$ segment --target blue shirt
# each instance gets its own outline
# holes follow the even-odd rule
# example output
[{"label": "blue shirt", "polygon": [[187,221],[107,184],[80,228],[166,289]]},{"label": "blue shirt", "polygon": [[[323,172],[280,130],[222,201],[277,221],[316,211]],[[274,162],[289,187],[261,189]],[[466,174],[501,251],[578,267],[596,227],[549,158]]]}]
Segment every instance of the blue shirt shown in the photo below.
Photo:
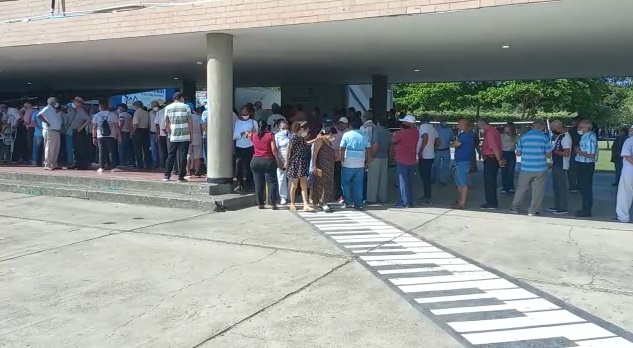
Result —
[{"label": "blue shirt", "polygon": [[521,157],[521,172],[529,172],[536,173],[545,172],[548,170],[547,163],[547,159],[546,155],[551,154],[551,145],[548,136],[537,130],[531,130],[521,136],[517,145],[516,151]]},{"label": "blue shirt", "polygon": [[596,157],[592,159],[576,154],[575,161],[582,163],[593,163],[597,161],[597,153],[598,149],[597,142],[597,138],[595,132],[589,131],[580,137],[579,147],[580,151],[590,154],[596,155]]},{"label": "blue shirt", "polygon": [[34,136],[41,137],[43,137],[43,128],[42,130],[43,125],[42,121],[37,117],[38,112],[33,112],[32,116],[31,117],[32,121],[37,125],[34,128]]},{"label": "blue shirt", "polygon": [[437,150],[446,150],[450,148],[450,144],[453,137],[453,132],[451,128],[450,127],[446,127],[438,126],[436,130],[438,134],[438,138],[440,141],[439,148],[438,146]]},{"label": "blue shirt", "polygon": [[470,162],[474,153],[475,149],[474,142],[474,135],[472,131],[465,131],[467,132],[462,132],[458,135],[457,139],[461,145],[455,148],[454,159],[455,163],[464,162]]},{"label": "blue shirt", "polygon": [[345,148],[345,157],[342,166],[348,168],[364,168],[365,164],[365,153],[368,143],[366,138],[360,130],[350,130],[343,135],[340,146],[341,148]]}]

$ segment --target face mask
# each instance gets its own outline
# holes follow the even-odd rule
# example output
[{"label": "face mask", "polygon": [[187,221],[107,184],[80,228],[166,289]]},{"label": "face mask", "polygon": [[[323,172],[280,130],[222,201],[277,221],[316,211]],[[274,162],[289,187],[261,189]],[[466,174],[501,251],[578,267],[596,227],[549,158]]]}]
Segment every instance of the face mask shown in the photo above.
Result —
[{"label": "face mask", "polygon": [[581,130],[578,130],[577,133],[582,136],[583,134],[584,136],[585,132]]},{"label": "face mask", "polygon": [[241,117],[243,120],[247,120],[251,117],[248,115],[241,115]]},{"label": "face mask", "polygon": [[52,106],[54,106],[54,108],[58,108],[60,104],[58,103],[56,103]]},{"label": "face mask", "polygon": [[330,143],[331,142],[334,142],[335,138],[335,136],[331,135],[329,138]]},{"label": "face mask", "polygon": [[280,133],[286,136],[288,135],[288,129],[283,129],[279,131],[282,132]]},{"label": "face mask", "polygon": [[159,107],[154,107],[153,110],[157,112],[158,110],[159,112]]}]

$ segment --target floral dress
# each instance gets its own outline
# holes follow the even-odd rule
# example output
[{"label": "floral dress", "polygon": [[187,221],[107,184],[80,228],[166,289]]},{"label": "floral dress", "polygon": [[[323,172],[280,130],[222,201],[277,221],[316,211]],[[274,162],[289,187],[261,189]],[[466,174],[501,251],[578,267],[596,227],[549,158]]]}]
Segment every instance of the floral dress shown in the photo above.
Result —
[{"label": "floral dress", "polygon": [[316,154],[316,168],[322,170],[322,176],[314,175],[314,179],[310,193],[310,197],[314,204],[323,204],[330,203],[335,201],[334,192],[335,191],[334,186],[335,185],[334,178],[334,166],[336,159],[335,149],[330,144],[323,143]]},{"label": "floral dress", "polygon": [[308,158],[311,150],[311,146],[307,144],[304,138],[295,135],[291,138],[289,147],[290,149],[287,172],[287,177],[291,179],[306,177],[308,176],[309,167]]}]

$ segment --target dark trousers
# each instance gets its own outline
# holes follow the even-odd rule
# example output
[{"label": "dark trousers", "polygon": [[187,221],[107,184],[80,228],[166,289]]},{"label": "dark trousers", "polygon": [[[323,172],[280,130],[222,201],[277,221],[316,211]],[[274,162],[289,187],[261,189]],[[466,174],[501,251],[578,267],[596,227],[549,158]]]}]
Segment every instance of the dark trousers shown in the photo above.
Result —
[{"label": "dark trousers", "polygon": [[588,163],[576,162],[577,172],[578,189],[580,190],[582,201],[582,212],[589,214],[591,214],[593,202],[593,178],[595,170],[595,163]]},{"label": "dark trousers", "polygon": [[136,168],[141,169],[148,167],[151,162],[151,155],[149,147],[149,128],[138,128],[134,131],[133,138],[133,143],[136,162]]},{"label": "dark trousers", "polygon": [[619,184],[622,171],[623,167],[623,159],[621,156],[620,158],[616,160],[614,164],[615,168],[615,176],[616,174],[615,184],[617,185]]},{"label": "dark trousers", "polygon": [[132,140],[130,132],[125,132],[121,131],[121,142],[118,144],[119,164],[123,166],[132,165],[134,161],[134,148],[132,144]]},{"label": "dark trousers", "polygon": [[432,199],[432,171],[433,167],[434,159],[424,159],[420,158],[418,164],[418,168],[422,182],[423,186],[424,194],[424,199]]},{"label": "dark trousers", "polygon": [[498,207],[497,186],[497,179],[499,168],[499,164],[496,158],[493,156],[484,159],[483,163],[484,175],[484,181],[485,199],[487,204],[494,207]]},{"label": "dark trousers", "polygon": [[268,198],[271,205],[276,205],[278,194],[277,172],[276,174],[277,165],[275,160],[271,158],[257,157],[253,157],[250,163],[250,168],[252,172],[254,182],[256,203],[258,206],[262,206],[266,204],[265,197],[266,185],[268,185]]},{"label": "dark trousers", "polygon": [[335,195],[334,195],[337,200],[341,197],[342,197],[341,174],[342,170],[342,165],[341,161],[335,161],[334,168],[334,181],[335,185],[334,189],[335,191]]},{"label": "dark trousers", "polygon": [[169,149],[164,176],[169,179],[177,161],[178,169],[178,179],[184,179],[186,172],[186,165],[187,157],[189,146],[189,140],[184,142],[169,142]]},{"label": "dark trousers", "polygon": [[578,176],[578,164],[579,163],[574,160],[575,154],[572,152],[570,160],[570,167],[567,173],[568,180],[569,190],[577,190],[579,189]]},{"label": "dark trousers", "polygon": [[98,138],[99,160],[99,167],[102,169],[110,169],[114,168],[116,163],[115,161],[115,157],[116,139],[108,137],[104,137],[102,138]]},{"label": "dark trousers", "polygon": [[33,141],[35,128],[33,127],[27,129],[26,135],[27,139],[26,147],[26,151],[23,155],[23,160],[27,162],[31,159],[32,152],[33,146]]},{"label": "dark trousers", "polygon": [[165,168],[166,164],[167,156],[168,156],[167,137],[165,136],[159,136],[158,147],[159,145],[159,167],[161,168]]},{"label": "dark trousers", "polygon": [[514,151],[502,151],[502,157],[506,162],[506,166],[501,169],[502,182],[502,186],[503,190],[507,191],[511,190],[515,190],[514,178],[515,174],[516,162],[516,155]]},{"label": "dark trousers", "polygon": [[236,175],[238,186],[245,188],[252,187],[253,180],[252,173],[250,166],[254,151],[254,147],[250,146],[252,147],[246,148],[235,147],[236,163]]},{"label": "dark trousers", "polygon": [[566,170],[563,169],[562,165],[554,165],[552,168],[552,176],[554,199],[554,208],[560,211],[568,211],[567,186],[567,175]]},{"label": "dark trousers", "polygon": [[90,162],[90,148],[89,139],[88,135],[85,130],[80,132],[74,129],[72,137],[74,146],[73,147],[74,162],[73,165],[78,169],[88,169]]}]

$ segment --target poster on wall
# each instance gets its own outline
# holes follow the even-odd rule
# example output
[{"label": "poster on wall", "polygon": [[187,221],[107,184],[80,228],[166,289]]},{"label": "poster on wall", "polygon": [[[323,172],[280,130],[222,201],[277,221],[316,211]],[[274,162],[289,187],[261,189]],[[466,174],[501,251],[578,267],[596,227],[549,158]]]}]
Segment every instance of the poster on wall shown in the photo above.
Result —
[{"label": "poster on wall", "polygon": [[114,96],[110,98],[110,106],[114,106],[122,103],[127,105],[131,108],[133,103],[137,101],[141,101],[145,106],[149,106],[152,100],[160,100],[164,101],[168,100],[172,96],[176,89],[157,89],[155,90],[145,91],[137,93],[126,94],[124,95]]}]

